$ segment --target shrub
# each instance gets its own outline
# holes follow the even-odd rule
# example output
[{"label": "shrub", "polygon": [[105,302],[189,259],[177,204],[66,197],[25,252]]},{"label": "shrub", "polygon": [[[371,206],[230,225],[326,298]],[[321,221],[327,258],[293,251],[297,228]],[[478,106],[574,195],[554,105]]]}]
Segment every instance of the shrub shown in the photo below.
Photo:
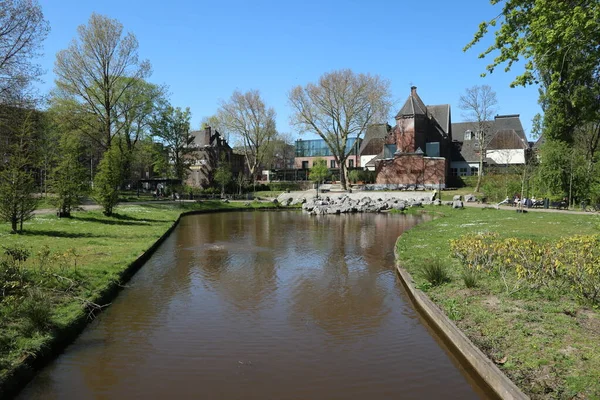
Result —
[{"label": "shrub", "polygon": [[52,306],[51,302],[48,296],[38,289],[31,289],[27,294],[19,308],[19,314],[24,318],[24,322],[22,326],[22,330],[26,335],[30,336],[35,332],[42,332],[51,326]]},{"label": "shrub", "polygon": [[440,259],[426,259],[424,264],[421,269],[421,273],[422,277],[426,280],[433,286],[438,286],[442,284],[450,281],[450,277],[445,267]]},{"label": "shrub", "polygon": [[496,273],[501,279],[508,293],[513,293],[522,288],[526,283],[530,289],[537,290],[542,287],[558,289],[567,286],[579,297],[597,304],[600,300],[600,235],[586,236],[576,236],[564,238],[555,243],[541,243],[526,239],[509,238],[499,239],[495,234],[483,234],[472,237],[464,236],[449,243],[454,256],[460,260],[465,269],[464,283],[468,286],[465,276],[471,272],[484,271]]},{"label": "shrub", "polygon": [[467,288],[474,288],[477,286],[478,282],[478,274],[476,270],[470,269],[464,269],[463,273],[462,274],[462,278],[464,283]]}]

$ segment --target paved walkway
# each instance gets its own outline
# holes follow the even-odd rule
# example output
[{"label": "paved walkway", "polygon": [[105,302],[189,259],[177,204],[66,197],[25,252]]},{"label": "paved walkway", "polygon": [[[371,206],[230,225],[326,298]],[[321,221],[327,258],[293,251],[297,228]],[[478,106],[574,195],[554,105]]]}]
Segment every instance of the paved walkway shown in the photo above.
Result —
[{"label": "paved walkway", "polygon": [[[600,215],[599,213],[593,212],[587,212],[574,210],[556,209],[548,208],[550,209],[538,208],[523,208],[528,212],[535,212],[558,213],[571,214],[594,215]],[[496,208],[495,204],[486,204],[470,202],[462,202],[466,207],[481,208]],[[514,206],[501,205],[498,209],[505,210],[515,211],[518,209]]]}]

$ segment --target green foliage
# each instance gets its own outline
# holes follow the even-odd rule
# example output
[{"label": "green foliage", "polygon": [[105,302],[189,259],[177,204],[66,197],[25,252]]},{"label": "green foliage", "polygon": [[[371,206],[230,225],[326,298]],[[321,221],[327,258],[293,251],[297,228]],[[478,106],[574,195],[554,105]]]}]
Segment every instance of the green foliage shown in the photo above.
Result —
[{"label": "green foliage", "polygon": [[450,276],[445,266],[442,261],[438,257],[433,259],[427,259],[425,260],[420,272],[423,278],[433,286],[438,286],[451,281]]},{"label": "green foliage", "polygon": [[489,174],[482,178],[481,192],[485,193],[486,198],[490,201],[495,202],[499,202],[505,199],[508,195],[511,199],[514,194],[521,194],[522,186],[521,176],[515,174],[506,173],[502,174]]},{"label": "green foliage", "polygon": [[26,295],[19,306],[18,311],[19,316],[24,319],[23,323],[21,327],[24,335],[29,337],[36,332],[43,332],[51,327],[52,323],[52,303],[49,298],[49,295],[36,288],[28,290]]},{"label": "green foliage", "polygon": [[32,171],[35,163],[33,147],[35,145],[31,115],[28,115],[15,133],[13,138],[4,149],[3,159],[0,159],[0,219],[11,223],[12,233],[21,233],[24,221],[31,219],[38,203],[34,195],[36,187]]},{"label": "green foliage", "polygon": [[[600,65],[600,22],[600,3],[596,0],[585,0],[576,2],[548,0],[505,0],[498,16],[481,24],[473,40],[466,46],[465,50],[479,42],[488,34],[490,27],[494,27],[495,39],[489,47],[480,54],[481,58],[493,53],[497,55],[487,69],[491,74],[499,65],[506,64],[505,70],[509,71],[515,62],[525,59],[525,69],[515,80],[512,85],[542,84],[540,100],[544,113],[544,134],[549,139],[561,140],[571,143],[576,126],[589,121],[597,121],[598,112],[597,101],[597,94],[600,90],[600,82],[597,78],[597,72]],[[500,3],[500,0],[491,0],[492,4]]]},{"label": "green foliage", "polygon": [[554,242],[538,242],[528,239],[506,238],[501,240],[495,234],[482,234],[474,236],[464,236],[450,242],[451,251],[462,263],[466,271],[480,271],[496,274],[501,277],[507,293],[514,293],[525,285],[531,290],[539,290],[543,288],[561,289],[567,285],[578,296],[596,304],[600,303],[600,235],[567,237]]},{"label": "green foliage", "polygon": [[170,162],[170,168],[174,177],[179,180],[184,181],[188,174],[190,166],[195,162],[194,154],[197,152],[192,145],[194,138],[190,133],[190,127],[191,113],[188,107],[182,111],[179,107],[175,108],[168,106],[162,112],[160,116],[152,125],[152,134],[161,141]]},{"label": "green foliage", "polygon": [[221,188],[221,195],[225,195],[225,188],[231,181],[233,176],[231,170],[230,163],[225,159],[225,155],[223,154],[214,175],[214,180],[218,183]]},{"label": "green foliage", "polygon": [[121,153],[117,146],[111,146],[105,153],[100,163],[94,182],[94,198],[103,208],[104,215],[111,216],[114,208],[118,202],[119,193],[119,189],[123,179],[122,174],[123,169],[122,164]]},{"label": "green foliage", "polygon": [[479,275],[477,271],[473,269],[464,269],[462,274],[462,278],[464,283],[467,288],[473,288],[477,287]]},{"label": "green foliage", "polygon": [[329,175],[329,170],[326,163],[326,160],[321,158],[314,159],[312,168],[310,169],[309,178],[311,180],[318,183],[323,182]]},{"label": "green foliage", "polygon": [[57,206],[60,216],[70,216],[72,209],[80,203],[84,195],[88,193],[89,187],[87,180],[87,170],[80,162],[82,150],[79,139],[65,135],[61,142],[61,157],[55,169],[53,170],[51,183],[52,189],[55,195],[55,205]]},{"label": "green foliage", "polygon": [[350,181],[351,182],[355,184],[360,180],[360,171],[355,169],[348,172],[348,178]]},{"label": "green foliage", "polygon": [[376,175],[375,171],[365,170],[361,170],[359,173],[359,180],[366,184],[371,184],[375,182]]},{"label": "green foliage", "polygon": [[287,191],[285,190],[295,191],[300,190],[300,185],[296,182],[270,182],[268,185],[268,190],[271,191],[277,192],[278,191]]}]

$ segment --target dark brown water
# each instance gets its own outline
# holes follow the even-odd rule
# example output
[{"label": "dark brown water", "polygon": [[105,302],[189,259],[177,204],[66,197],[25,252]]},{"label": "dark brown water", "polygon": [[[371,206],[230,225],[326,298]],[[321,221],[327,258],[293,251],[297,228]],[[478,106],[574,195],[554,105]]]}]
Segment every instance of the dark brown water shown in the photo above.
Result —
[{"label": "dark brown water", "polygon": [[402,231],[420,222],[422,217],[383,214],[315,217],[296,212],[250,212],[187,216],[108,309],[51,365],[42,371],[22,393],[20,398],[67,399],[171,398],[176,399],[467,399],[483,397],[422,323],[410,305],[394,271],[393,245]]}]

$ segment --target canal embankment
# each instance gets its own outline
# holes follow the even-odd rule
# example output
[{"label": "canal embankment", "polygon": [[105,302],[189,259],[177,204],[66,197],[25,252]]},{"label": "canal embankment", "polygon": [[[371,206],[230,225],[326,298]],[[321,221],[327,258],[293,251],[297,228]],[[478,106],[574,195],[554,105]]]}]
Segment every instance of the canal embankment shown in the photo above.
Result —
[{"label": "canal embankment", "polygon": [[[431,311],[432,318],[442,320],[447,317],[459,330],[450,334],[452,342],[460,343],[461,332],[501,371],[527,395],[535,399],[576,398],[600,398],[600,315],[597,304],[569,285],[568,277],[560,277],[560,269],[555,271],[557,278],[538,283],[540,272],[534,277],[526,260],[516,263],[517,252],[527,247],[543,249],[558,248],[553,254],[556,260],[563,260],[562,243],[570,243],[569,257],[586,257],[582,251],[599,232],[600,220],[599,216],[550,213],[531,213],[523,214],[510,211],[470,208],[455,210],[447,208],[432,207],[428,210],[440,217],[417,226],[403,234],[396,243],[397,264],[411,275],[405,274],[403,280],[409,282],[418,300],[424,303],[431,299],[433,305],[443,311],[443,316]],[[502,252],[495,262],[497,267],[476,268],[491,257],[483,256],[478,260],[477,249],[490,240],[489,248]],[[426,269],[432,266],[442,266],[445,275],[435,285]],[[529,258],[532,264],[547,265],[548,251]],[[490,374],[482,360],[482,375]],[[586,256],[591,257],[595,252],[591,246]],[[464,265],[467,261],[472,263],[473,270]],[[566,236],[577,238],[565,242]],[[563,271],[571,271],[565,265]],[[513,246],[507,251],[506,245]]]},{"label": "canal embankment", "polygon": [[191,213],[276,208],[275,204],[264,202],[230,203],[215,201],[162,204],[158,203],[119,206],[114,216],[106,217],[98,210],[73,213],[73,218],[58,219],[54,214],[42,214],[25,223],[23,235],[11,235],[6,224],[0,225],[1,260],[0,339],[0,398],[9,397],[18,391],[34,374],[38,369],[62,351],[100,311],[106,308],[134,273],[138,270],[176,225],[182,214]]}]

